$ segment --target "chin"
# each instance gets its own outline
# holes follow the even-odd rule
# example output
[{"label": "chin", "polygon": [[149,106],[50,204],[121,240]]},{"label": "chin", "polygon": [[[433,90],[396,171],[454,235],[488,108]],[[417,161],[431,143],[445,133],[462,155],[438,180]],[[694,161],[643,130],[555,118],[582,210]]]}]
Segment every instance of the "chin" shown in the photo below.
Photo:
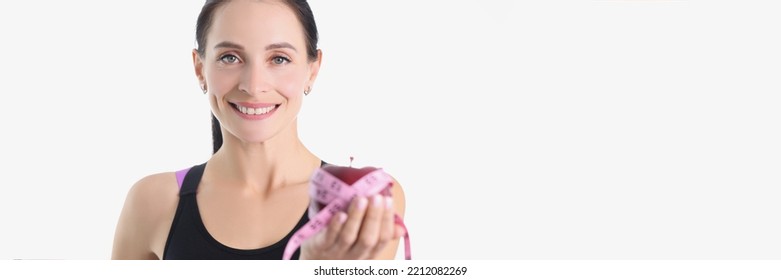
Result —
[{"label": "chin", "polygon": [[236,135],[236,136],[242,143],[253,144],[258,144],[266,142],[273,138],[275,134],[260,132],[255,132],[251,133],[243,133],[240,135]]},{"label": "chin", "polygon": [[272,120],[268,119],[269,120],[247,122],[243,120],[239,120],[238,122],[229,122],[229,126],[223,127],[223,133],[229,133],[241,143],[250,144],[258,144],[266,142],[285,133],[286,127],[284,124],[279,123],[279,119]]}]

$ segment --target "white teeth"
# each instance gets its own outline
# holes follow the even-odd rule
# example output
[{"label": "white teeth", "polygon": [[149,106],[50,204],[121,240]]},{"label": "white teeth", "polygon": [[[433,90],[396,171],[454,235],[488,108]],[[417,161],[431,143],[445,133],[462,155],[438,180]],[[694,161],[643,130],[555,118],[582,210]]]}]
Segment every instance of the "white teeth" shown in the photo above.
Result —
[{"label": "white teeth", "polygon": [[271,106],[263,108],[253,108],[245,107],[238,105],[236,105],[239,110],[240,111],[245,114],[252,115],[260,115],[265,114],[269,112],[274,109],[275,106]]}]

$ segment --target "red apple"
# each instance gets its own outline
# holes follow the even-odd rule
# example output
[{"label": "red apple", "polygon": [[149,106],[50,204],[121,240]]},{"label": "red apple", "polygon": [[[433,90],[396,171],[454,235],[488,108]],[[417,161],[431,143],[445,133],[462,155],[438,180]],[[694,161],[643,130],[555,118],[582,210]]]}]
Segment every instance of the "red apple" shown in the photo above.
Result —
[{"label": "red apple", "polygon": [[374,167],[354,168],[334,165],[328,164],[324,166],[323,165],[322,169],[327,172],[336,177],[348,185],[352,185],[366,175],[378,169]]},{"label": "red apple", "polygon": [[[368,174],[378,169],[374,167],[368,167],[358,168],[348,167],[328,164],[320,168],[324,171],[334,176],[346,184],[352,186],[356,182]],[[314,210],[317,212],[326,207],[327,205],[317,202]],[[390,188],[385,188],[380,194],[387,196],[391,196]]]}]

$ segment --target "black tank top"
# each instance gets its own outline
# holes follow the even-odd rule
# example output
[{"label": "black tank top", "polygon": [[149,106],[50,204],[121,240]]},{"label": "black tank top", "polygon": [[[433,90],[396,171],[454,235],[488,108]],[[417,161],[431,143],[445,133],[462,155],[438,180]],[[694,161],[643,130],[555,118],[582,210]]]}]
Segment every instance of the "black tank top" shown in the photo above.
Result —
[{"label": "black tank top", "polygon": [[[275,243],[266,247],[255,249],[238,249],[227,246],[214,239],[208,232],[203,223],[198,207],[196,197],[196,191],[202,177],[206,163],[194,166],[186,171],[186,175],[181,181],[178,206],[169,232],[164,250],[163,259],[198,260],[241,260],[245,259],[258,260],[281,260],[287,243],[294,233],[309,221],[306,210],[291,232]],[[293,254],[292,259],[299,259],[300,248]],[[321,166],[326,163],[321,162]]]}]

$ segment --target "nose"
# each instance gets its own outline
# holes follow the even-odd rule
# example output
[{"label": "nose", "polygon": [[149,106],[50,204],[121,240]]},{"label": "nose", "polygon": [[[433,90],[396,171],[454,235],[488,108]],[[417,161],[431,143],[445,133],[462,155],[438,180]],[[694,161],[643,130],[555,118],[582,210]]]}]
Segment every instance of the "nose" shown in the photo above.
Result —
[{"label": "nose", "polygon": [[250,95],[255,95],[267,92],[271,89],[269,70],[265,69],[261,63],[248,63],[242,74],[241,79],[239,83],[239,90]]}]

